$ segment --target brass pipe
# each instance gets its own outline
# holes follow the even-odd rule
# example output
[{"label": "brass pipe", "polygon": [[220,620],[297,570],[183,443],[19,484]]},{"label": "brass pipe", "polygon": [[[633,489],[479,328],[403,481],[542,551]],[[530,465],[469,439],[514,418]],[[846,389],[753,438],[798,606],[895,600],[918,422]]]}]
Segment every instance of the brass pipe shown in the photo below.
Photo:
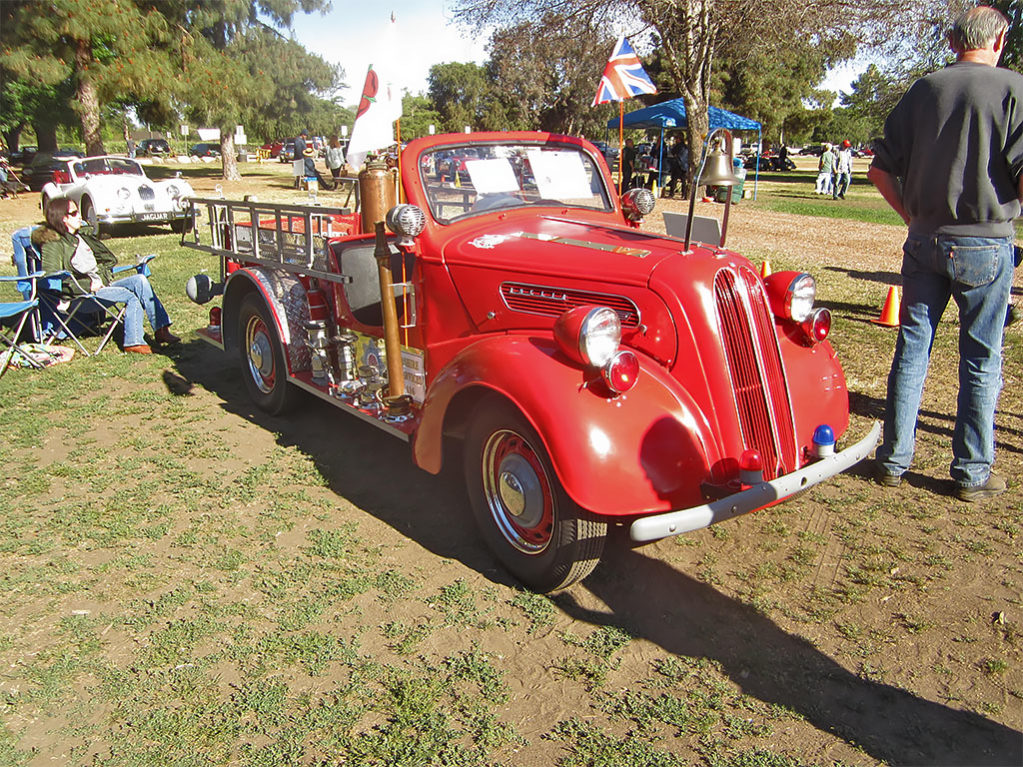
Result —
[{"label": "brass pipe", "polygon": [[385,352],[388,376],[388,399],[394,400],[403,396],[405,392],[398,319],[393,287],[393,277],[391,269],[392,254],[388,245],[383,221],[377,221],[375,225],[376,244],[374,254],[377,260],[381,295],[381,301],[384,329]]}]

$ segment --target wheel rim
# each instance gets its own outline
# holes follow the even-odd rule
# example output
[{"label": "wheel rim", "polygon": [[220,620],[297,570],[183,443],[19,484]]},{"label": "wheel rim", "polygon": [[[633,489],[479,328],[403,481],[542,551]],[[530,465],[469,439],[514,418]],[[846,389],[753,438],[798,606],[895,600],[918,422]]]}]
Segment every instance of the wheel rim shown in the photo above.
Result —
[{"label": "wheel rim", "polygon": [[248,321],[246,327],[245,340],[246,358],[251,378],[258,389],[265,394],[270,394],[273,390],[276,377],[274,362],[273,347],[268,328],[261,318],[253,315]]},{"label": "wheel rim", "polygon": [[482,457],[483,490],[487,505],[495,525],[508,543],[522,553],[534,555],[546,550],[552,539],[554,515],[554,501],[549,478],[537,455],[522,436],[510,430],[501,430],[493,433],[485,444]]}]

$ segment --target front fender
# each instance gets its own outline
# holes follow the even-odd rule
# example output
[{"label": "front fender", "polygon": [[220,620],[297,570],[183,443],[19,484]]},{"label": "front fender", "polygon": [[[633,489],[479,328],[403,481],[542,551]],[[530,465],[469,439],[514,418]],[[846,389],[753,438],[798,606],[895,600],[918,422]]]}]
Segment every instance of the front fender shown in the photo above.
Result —
[{"label": "front fender", "polygon": [[428,471],[439,473],[442,461],[442,438],[446,420],[463,415],[448,411],[461,393],[481,387],[501,395],[517,406],[539,434],[565,491],[579,506],[601,515],[629,515],[674,509],[704,501],[700,488],[719,456],[709,423],[690,396],[658,364],[640,354],[641,372],[633,389],[616,397],[605,396],[594,376],[566,359],[549,340],[522,336],[495,336],[477,342],[460,351],[431,383],[423,408],[423,416],[412,448],[416,464]]}]

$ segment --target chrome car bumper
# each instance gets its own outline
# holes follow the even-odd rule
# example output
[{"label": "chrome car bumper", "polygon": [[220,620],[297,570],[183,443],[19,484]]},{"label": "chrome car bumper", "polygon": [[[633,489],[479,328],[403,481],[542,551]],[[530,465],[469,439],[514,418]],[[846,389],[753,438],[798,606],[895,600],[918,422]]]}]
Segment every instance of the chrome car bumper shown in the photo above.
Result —
[{"label": "chrome car bumper", "polygon": [[716,523],[749,513],[811,487],[846,470],[867,456],[880,439],[881,423],[875,422],[867,436],[847,449],[821,459],[789,474],[761,483],[743,491],[694,507],[641,518],[633,522],[630,529],[630,539],[639,542],[647,542],[704,528]]}]

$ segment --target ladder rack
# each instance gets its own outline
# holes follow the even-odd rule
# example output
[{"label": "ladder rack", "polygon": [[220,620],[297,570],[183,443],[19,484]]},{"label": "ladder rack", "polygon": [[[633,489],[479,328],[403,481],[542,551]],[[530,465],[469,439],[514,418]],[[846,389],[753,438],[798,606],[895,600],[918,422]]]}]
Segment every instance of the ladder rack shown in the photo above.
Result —
[{"label": "ladder rack", "polygon": [[[183,233],[181,242],[183,246],[238,261],[251,262],[342,283],[345,278],[329,269],[327,242],[332,239],[357,233],[357,218],[349,209],[289,204],[265,203],[252,200],[230,200],[219,198],[191,198],[187,201],[192,230]],[[203,242],[199,220],[205,217],[208,222],[209,242]]]}]

